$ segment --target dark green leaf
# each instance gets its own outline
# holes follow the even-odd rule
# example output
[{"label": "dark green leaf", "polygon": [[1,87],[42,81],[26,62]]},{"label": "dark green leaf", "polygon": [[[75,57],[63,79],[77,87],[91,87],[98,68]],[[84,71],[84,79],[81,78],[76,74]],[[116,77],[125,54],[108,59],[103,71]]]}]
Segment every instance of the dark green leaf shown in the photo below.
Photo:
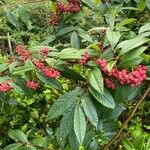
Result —
[{"label": "dark green leaf", "polygon": [[74,104],[73,104],[65,113],[62,118],[60,125],[59,131],[59,135],[57,136],[61,136],[59,137],[65,139],[71,131],[73,127],[74,110],[75,106]]},{"label": "dark green leaf", "polygon": [[94,68],[90,73],[89,78],[89,82],[92,87],[100,93],[103,94],[104,87],[103,86],[103,79],[101,71],[97,68]]},{"label": "dark green leaf", "polygon": [[61,84],[58,80],[51,78],[46,77],[43,73],[36,73],[36,75],[43,83],[56,89],[61,89],[59,90],[63,89],[62,85]]},{"label": "dark green leaf", "polygon": [[98,117],[95,106],[93,104],[90,99],[88,94],[84,94],[86,95],[83,95],[82,100],[82,105],[85,113],[90,122],[96,127],[97,127],[98,121]]},{"label": "dark green leaf", "polygon": [[84,81],[85,80],[80,74],[69,68],[65,66],[59,66],[58,69],[59,70],[61,71],[61,75],[69,79],[80,80]]},{"label": "dark green leaf", "polygon": [[51,119],[53,119],[60,116],[65,112],[68,110],[68,109],[73,103],[77,98],[77,97],[79,94],[79,88],[76,89],[61,96],[58,99],[52,106],[48,112],[48,117]]},{"label": "dark green leaf", "polygon": [[77,139],[80,144],[82,144],[83,141],[85,136],[86,130],[86,122],[84,114],[80,106],[81,105],[76,105],[74,116],[74,129]]},{"label": "dark green leaf", "polygon": [[74,30],[74,27],[73,26],[70,26],[63,28],[60,30],[59,31],[56,35],[56,37],[64,35]]},{"label": "dark green leaf", "polygon": [[120,55],[121,55],[128,52],[129,51],[135,48],[140,46],[145,43],[149,41],[150,39],[143,38],[139,37],[136,38],[128,40],[126,40],[120,43],[117,47],[117,48],[121,48]]},{"label": "dark green leaf", "polygon": [[143,57],[134,57],[136,58],[132,58],[126,59],[122,61],[121,62],[118,67],[123,68],[129,68],[134,67],[141,63],[143,59],[141,58]]},{"label": "dark green leaf", "polygon": [[5,10],[6,14],[7,17],[11,24],[17,28],[18,30],[19,26],[19,22],[17,16],[16,18],[16,14],[15,16],[10,10]]},{"label": "dark green leaf", "polygon": [[121,36],[120,32],[117,32],[112,30],[108,28],[106,32],[106,37],[107,35],[108,40],[110,43],[112,48],[114,48],[119,41],[119,40]]},{"label": "dark green leaf", "polygon": [[104,92],[105,93],[101,94],[95,90],[95,89],[90,86],[88,87],[90,88],[88,88],[90,92],[98,102],[99,102],[106,107],[114,109],[112,108],[115,108],[115,103],[113,98],[111,94],[105,89],[104,88]]},{"label": "dark green leaf", "polygon": [[78,36],[76,32],[74,32],[76,31],[72,32],[71,37],[71,46],[74,48],[79,49],[80,47],[80,41]]}]

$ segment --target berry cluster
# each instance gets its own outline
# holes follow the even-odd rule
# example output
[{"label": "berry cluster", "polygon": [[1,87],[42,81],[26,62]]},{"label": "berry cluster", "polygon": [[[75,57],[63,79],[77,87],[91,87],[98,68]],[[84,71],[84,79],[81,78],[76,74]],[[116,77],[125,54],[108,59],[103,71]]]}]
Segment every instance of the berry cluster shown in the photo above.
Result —
[{"label": "berry cluster", "polygon": [[39,87],[39,83],[31,80],[29,80],[26,82],[26,86],[31,89],[35,90]]},{"label": "berry cluster", "polygon": [[76,13],[80,11],[80,6],[78,2],[79,1],[68,0],[70,1],[66,4],[65,4],[61,2],[57,2],[57,6],[59,10],[60,11],[64,13]]},{"label": "berry cluster", "polygon": [[82,64],[82,66],[87,63],[88,60],[89,62],[90,56],[88,52],[84,52],[83,56],[82,57],[79,62],[81,66]]},{"label": "berry cluster", "polygon": [[58,26],[58,25],[60,21],[60,17],[59,16],[55,14],[55,16],[54,14],[52,18],[48,20],[48,23],[53,26]]},{"label": "berry cluster", "polygon": [[31,52],[28,51],[28,49],[27,51],[23,45],[17,45],[16,47],[16,51],[18,55],[20,55],[23,62],[24,62],[29,58],[31,58]]},{"label": "berry cluster", "polygon": [[7,92],[11,90],[12,89],[14,88],[7,83],[8,82],[4,82],[0,84],[0,92]]},{"label": "berry cluster", "polygon": [[40,49],[40,53],[41,53],[43,57],[47,57],[49,52],[49,48],[45,47]]},{"label": "berry cluster", "polygon": [[43,62],[39,61],[35,61],[32,63],[34,63],[36,67],[40,69],[45,75],[46,77],[53,78],[58,78],[56,77],[60,76],[60,72],[57,70],[51,67],[45,67]]},{"label": "berry cluster", "polygon": [[139,86],[137,85],[141,84],[142,81],[146,79],[146,67],[141,65],[138,65],[137,69],[135,69],[128,73],[126,69],[120,70],[116,69],[118,68],[114,68],[110,71],[108,71],[107,66],[107,61],[103,59],[98,59],[97,62],[99,65],[101,69],[107,76],[112,77],[116,79],[122,84],[128,84],[132,86]]},{"label": "berry cluster", "polygon": [[104,78],[104,83],[108,88],[115,89],[116,88],[116,84],[111,80],[108,78]]}]

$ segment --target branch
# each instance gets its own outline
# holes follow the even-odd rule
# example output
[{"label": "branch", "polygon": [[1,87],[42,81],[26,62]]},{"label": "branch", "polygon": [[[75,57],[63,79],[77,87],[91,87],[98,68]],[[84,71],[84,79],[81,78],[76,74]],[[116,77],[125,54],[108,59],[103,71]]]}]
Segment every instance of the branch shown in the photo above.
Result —
[{"label": "branch", "polygon": [[150,81],[150,78],[148,77],[145,79],[148,81]]},{"label": "branch", "polygon": [[150,91],[150,86],[149,86],[141,98],[137,103],[131,114],[129,116],[120,129],[110,142],[105,146],[103,150],[107,150],[120,136],[122,132],[127,125],[134,115],[136,111],[140,105],[144,100],[147,95]]},{"label": "branch", "polygon": [[10,54],[13,55],[12,49],[12,45],[11,44],[9,32],[7,34],[8,45]]}]

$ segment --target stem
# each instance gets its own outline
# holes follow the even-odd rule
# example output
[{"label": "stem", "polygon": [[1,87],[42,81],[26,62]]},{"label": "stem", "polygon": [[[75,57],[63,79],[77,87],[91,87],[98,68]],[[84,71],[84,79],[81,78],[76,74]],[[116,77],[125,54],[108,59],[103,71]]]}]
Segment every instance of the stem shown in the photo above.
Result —
[{"label": "stem", "polygon": [[120,136],[122,132],[127,125],[134,115],[136,111],[140,105],[144,100],[147,95],[150,91],[150,86],[149,86],[141,98],[137,103],[133,110],[129,116],[120,129],[112,139],[104,148],[103,150],[108,150],[108,149]]},{"label": "stem", "polygon": [[145,79],[148,81],[150,81],[150,78],[148,77]]},{"label": "stem", "polygon": [[12,45],[11,44],[9,32],[7,34],[8,45],[10,54],[13,55],[12,49]]}]

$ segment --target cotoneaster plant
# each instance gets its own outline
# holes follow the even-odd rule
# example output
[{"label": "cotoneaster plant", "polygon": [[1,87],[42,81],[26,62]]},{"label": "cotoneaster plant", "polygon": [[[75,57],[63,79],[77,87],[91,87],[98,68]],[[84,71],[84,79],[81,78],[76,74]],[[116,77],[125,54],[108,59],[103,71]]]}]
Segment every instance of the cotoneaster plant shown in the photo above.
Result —
[{"label": "cotoneaster plant", "polygon": [[[95,27],[87,31],[84,30],[78,27],[66,27],[62,29],[53,36],[53,41],[56,43],[51,46],[41,46],[32,47],[17,43],[11,56],[1,56],[1,65],[0,69],[1,73],[0,83],[1,99],[4,100],[6,95],[10,94],[11,90],[15,90],[16,92],[25,94],[27,97],[31,97],[45,85],[55,89],[60,93],[60,97],[50,107],[47,113],[47,126],[49,126],[50,122],[55,120],[59,127],[54,132],[54,137],[56,137],[61,149],[67,149],[68,145],[72,149],[99,149],[102,145],[106,144],[110,141],[116,130],[116,120],[124,110],[128,102],[135,99],[147,85],[145,81],[148,77],[148,69],[143,54],[147,53],[150,39],[149,38],[149,24],[146,24],[140,28],[138,32],[132,33],[124,26],[132,22],[131,20],[116,21],[117,15],[121,10],[120,9],[105,15],[107,27]],[[47,144],[43,144],[47,139],[42,143],[36,142],[36,144],[24,133],[19,130],[10,130],[9,135],[16,143],[9,145],[4,149],[16,148],[17,149],[27,147],[38,149],[48,148]],[[59,26],[59,18],[65,15],[75,13],[81,10],[81,4],[76,1],[68,1],[68,3],[63,3],[57,2],[56,8],[58,9],[58,14],[54,14],[54,17],[49,22],[51,26]],[[63,87],[60,81],[61,77],[70,81],[71,87],[69,91],[62,95]],[[58,36],[60,40],[62,36],[70,37],[70,43],[66,40],[63,46],[56,40]],[[75,5],[75,10],[70,6]]]}]

